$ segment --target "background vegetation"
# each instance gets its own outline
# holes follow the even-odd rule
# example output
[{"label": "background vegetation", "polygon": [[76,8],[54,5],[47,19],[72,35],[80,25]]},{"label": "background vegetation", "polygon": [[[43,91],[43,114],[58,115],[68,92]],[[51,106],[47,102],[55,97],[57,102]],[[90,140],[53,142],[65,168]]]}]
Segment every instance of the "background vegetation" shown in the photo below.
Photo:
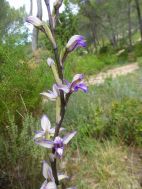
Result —
[{"label": "background vegetation", "polygon": [[[142,2],[137,0],[107,0],[71,0],[69,1],[64,1],[66,8],[61,14],[56,33],[58,38],[59,48],[63,47],[71,36],[77,33],[85,35],[88,43],[87,49],[78,50],[73,54],[69,56],[66,63],[65,74],[67,79],[70,81],[75,73],[85,73],[87,80],[90,75],[94,76],[100,71],[130,63],[138,62],[140,69],[136,72],[130,75],[117,78],[113,80],[109,77],[104,84],[99,86],[89,86],[89,91],[87,96],[80,92],[72,96],[65,119],[64,125],[69,130],[73,128],[78,129],[78,135],[67,151],[66,158],[63,159],[62,165],[70,174],[71,183],[81,189],[119,189],[117,188],[128,189],[130,188],[137,189],[141,188],[142,178],[141,164],[142,128],[142,63],[142,25],[140,21],[142,8]],[[42,179],[41,174],[41,162],[44,156],[45,151],[37,147],[32,140],[35,130],[39,129],[40,125],[39,117],[49,109],[49,116],[54,126],[53,111],[53,104],[46,102],[39,94],[41,92],[50,88],[53,80],[49,69],[46,63],[46,59],[52,53],[48,42],[43,35],[39,33],[38,45],[35,54],[32,50],[29,38],[30,33],[24,24],[27,14],[24,8],[17,10],[11,8],[6,0],[1,0],[0,5],[0,96],[0,188],[25,189],[39,188]],[[77,5],[77,11],[72,11]]]}]

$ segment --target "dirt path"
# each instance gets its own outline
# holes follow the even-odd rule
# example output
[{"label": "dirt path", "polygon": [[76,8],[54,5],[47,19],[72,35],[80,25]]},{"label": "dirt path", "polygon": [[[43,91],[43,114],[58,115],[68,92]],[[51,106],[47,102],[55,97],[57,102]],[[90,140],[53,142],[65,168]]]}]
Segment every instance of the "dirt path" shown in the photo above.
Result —
[{"label": "dirt path", "polygon": [[128,75],[126,74],[131,73],[133,72],[139,68],[138,63],[132,63],[134,64],[130,64],[123,66],[112,69],[110,69],[105,72],[101,72],[94,77],[95,76],[90,76],[87,81],[87,83],[86,81],[87,85],[98,85],[104,83],[105,79],[110,77],[115,78],[118,76],[123,75]]}]

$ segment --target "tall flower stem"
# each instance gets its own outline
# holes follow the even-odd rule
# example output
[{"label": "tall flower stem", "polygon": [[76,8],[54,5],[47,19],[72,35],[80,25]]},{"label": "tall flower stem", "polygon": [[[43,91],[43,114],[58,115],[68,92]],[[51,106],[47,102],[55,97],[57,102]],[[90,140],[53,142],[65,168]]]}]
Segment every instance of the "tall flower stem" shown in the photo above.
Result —
[{"label": "tall flower stem", "polygon": [[[65,112],[65,103],[64,94],[61,90],[60,92],[60,96],[58,100],[56,102],[56,127],[55,131],[54,138],[58,136],[59,135],[59,131],[64,118]],[[59,77],[60,78],[62,83],[63,83],[63,76],[62,67],[60,63],[60,60],[58,50],[57,43],[55,47],[53,47],[55,58],[55,59],[57,66]],[[50,28],[55,41],[56,43],[55,37],[55,33],[53,25],[53,21],[52,17],[51,12],[49,1],[50,0],[45,0],[45,5],[46,3],[48,13],[49,21]],[[54,178],[57,185],[59,185],[58,177],[57,174],[57,170],[56,159],[55,157],[54,161],[49,161],[51,162],[51,166]],[[53,154],[55,154],[54,148],[52,151]]]},{"label": "tall flower stem", "polygon": [[[59,55],[58,50],[57,44],[54,48],[53,46],[55,58],[57,65],[59,76],[62,81],[63,81],[62,67],[61,67]],[[53,21],[51,13],[50,5],[49,0],[45,0],[45,3],[47,8],[49,20],[49,23],[52,34],[55,40],[55,33],[53,25]]]},{"label": "tall flower stem", "polygon": [[49,20],[49,23],[52,34],[54,35],[53,21],[51,13],[50,5],[49,0],[45,0],[45,3],[47,8]]}]

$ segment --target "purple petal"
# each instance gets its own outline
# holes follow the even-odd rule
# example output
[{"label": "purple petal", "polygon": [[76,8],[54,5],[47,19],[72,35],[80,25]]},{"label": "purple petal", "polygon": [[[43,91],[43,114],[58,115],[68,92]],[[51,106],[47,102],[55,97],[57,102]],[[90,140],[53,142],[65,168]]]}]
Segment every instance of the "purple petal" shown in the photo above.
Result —
[{"label": "purple petal", "polygon": [[45,115],[43,115],[41,119],[41,126],[44,131],[49,131],[51,127],[51,124],[47,116]]},{"label": "purple petal", "polygon": [[49,66],[50,67],[55,64],[54,60],[52,58],[48,58],[47,61],[47,63]]},{"label": "purple petal", "polygon": [[47,184],[47,180],[46,182],[45,180],[40,189],[57,189],[57,187],[55,183],[56,182],[48,182]]},{"label": "purple petal", "polygon": [[75,136],[77,132],[75,131],[67,135],[63,138],[63,142],[64,144],[68,144],[71,139]]},{"label": "purple petal", "polygon": [[57,147],[61,147],[63,144],[63,139],[61,137],[57,136],[54,140],[54,144],[55,148]]},{"label": "purple petal", "polygon": [[59,95],[59,90],[57,84],[53,84],[53,88],[52,86],[53,90],[53,92],[56,97]]},{"label": "purple petal", "polygon": [[52,127],[49,131],[50,134],[54,134],[55,132],[55,126],[53,129]]},{"label": "purple petal", "polygon": [[46,187],[45,189],[57,189],[57,187],[55,183],[56,182],[49,182]]},{"label": "purple petal", "polygon": [[53,141],[51,141],[43,139],[44,140],[35,141],[35,143],[43,147],[48,148],[52,148],[54,145]]},{"label": "purple petal", "polygon": [[44,136],[45,134],[45,132],[43,131],[37,131],[34,137],[34,141],[35,140]]},{"label": "purple petal", "polygon": [[84,47],[84,49],[87,45],[85,40],[82,40],[78,41],[78,42],[76,46],[76,48],[80,47]]},{"label": "purple petal", "polygon": [[46,180],[48,177],[48,170],[52,171],[51,168],[46,161],[43,161],[43,175],[45,178]]},{"label": "purple petal", "polygon": [[65,93],[69,93],[70,91],[70,87],[66,85],[58,85],[58,89],[59,89],[65,92]]},{"label": "purple petal", "polygon": [[47,183],[46,179],[41,186],[41,188],[39,189],[46,189]]},{"label": "purple petal", "polygon": [[59,158],[61,158],[63,155],[64,148],[56,148],[55,151],[56,149],[56,153]]},{"label": "purple petal", "polygon": [[52,101],[55,101],[57,97],[52,91],[47,91],[49,92],[45,92],[39,93],[42,95]]},{"label": "purple petal", "polygon": [[51,168],[46,161],[43,161],[43,177],[44,175],[45,179],[49,179],[48,178],[52,180],[54,183],[54,178],[52,173],[52,169]]},{"label": "purple petal", "polygon": [[69,87],[71,86],[71,83],[64,79],[64,83]]},{"label": "purple petal", "polygon": [[73,78],[72,83],[75,82],[80,81],[84,79],[84,75],[82,74],[76,74]]},{"label": "purple petal", "polygon": [[[53,128],[51,128],[49,132],[49,133],[54,134],[55,132],[55,127]],[[60,130],[60,132],[65,130],[65,128],[61,127]]]},{"label": "purple petal", "polygon": [[77,92],[78,90],[79,89],[80,89],[86,93],[87,91],[88,93],[88,87],[83,83],[81,83],[74,86],[74,91]]},{"label": "purple petal", "polygon": [[68,51],[69,52],[70,52],[79,47],[86,47],[86,42],[83,36],[79,35],[75,35],[71,37],[66,46],[66,47]]},{"label": "purple petal", "polygon": [[56,154],[60,159],[62,157],[64,148],[63,139],[62,138],[58,136],[58,137],[55,138],[54,143],[54,148],[56,152]]}]

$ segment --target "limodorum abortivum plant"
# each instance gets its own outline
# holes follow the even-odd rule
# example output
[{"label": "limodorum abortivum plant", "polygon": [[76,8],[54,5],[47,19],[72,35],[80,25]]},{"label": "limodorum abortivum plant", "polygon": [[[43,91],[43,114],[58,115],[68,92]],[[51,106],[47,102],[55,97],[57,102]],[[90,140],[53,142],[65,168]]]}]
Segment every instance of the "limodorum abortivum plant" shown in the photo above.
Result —
[{"label": "limodorum abortivum plant", "polygon": [[[59,50],[56,41],[56,34],[55,30],[56,26],[59,16],[59,10],[64,0],[56,0],[53,6],[53,10],[51,13],[50,0],[45,0],[46,5],[48,13],[49,23],[46,23],[36,17],[32,16],[27,17],[26,21],[31,24],[45,34],[50,41],[53,49],[53,58],[47,57],[47,65],[51,68],[55,81],[53,85],[52,90],[48,90],[47,92],[42,92],[41,95],[51,101],[53,101],[53,105],[56,106],[56,123],[55,127],[51,127],[50,121],[47,115],[43,115],[41,119],[41,130],[36,132],[34,138],[35,144],[36,144],[50,151],[48,160],[43,160],[43,176],[45,180],[41,185],[41,189],[52,189],[65,188],[67,189],[65,185],[61,184],[65,178],[67,181],[69,177],[65,174],[59,174],[57,167],[57,161],[60,161],[63,156],[64,148],[76,134],[76,130],[69,133],[62,137],[62,131],[66,130],[62,126],[63,121],[65,114],[67,105],[70,97],[73,93],[79,91],[77,90],[82,90],[83,92],[87,92],[87,86],[83,83],[84,75],[82,74],[76,74],[70,83],[67,79],[68,78],[64,78],[64,72],[65,62],[68,55],[76,49],[80,47],[86,47],[86,42],[83,36],[79,35],[75,35],[71,37],[64,48],[64,49]],[[70,189],[74,189],[77,187],[70,187]]]}]

